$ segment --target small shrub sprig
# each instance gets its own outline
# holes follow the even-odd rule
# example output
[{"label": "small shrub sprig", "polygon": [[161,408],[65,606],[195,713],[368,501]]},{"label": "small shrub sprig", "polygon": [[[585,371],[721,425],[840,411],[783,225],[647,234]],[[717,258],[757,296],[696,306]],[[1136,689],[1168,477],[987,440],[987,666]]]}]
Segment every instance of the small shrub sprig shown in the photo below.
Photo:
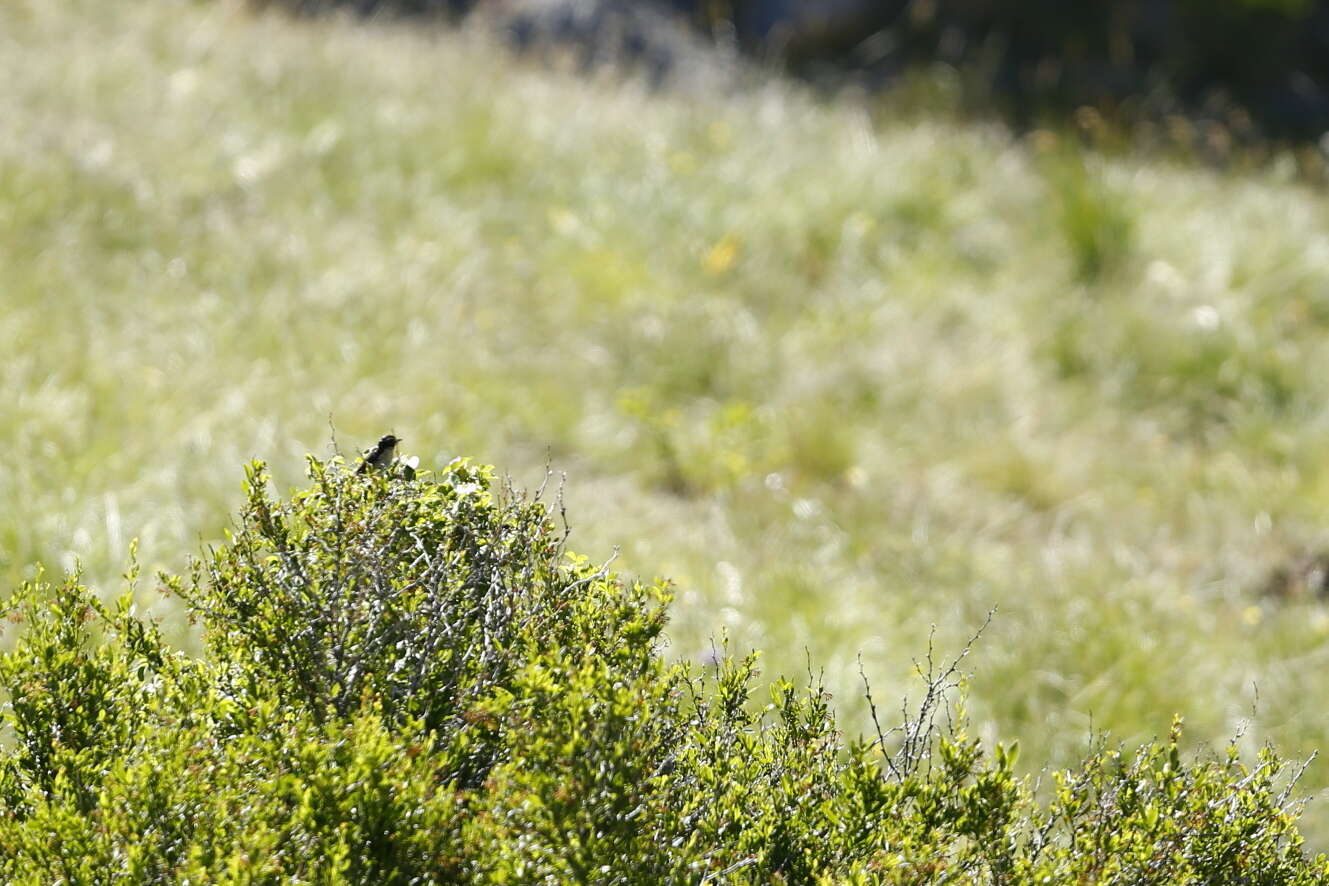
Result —
[{"label": "small shrub sprig", "polygon": [[125,594],[106,606],[73,575],[56,585],[39,576],[3,603],[15,640],[0,660],[4,736],[0,743],[0,883],[126,883],[423,884],[436,883],[1121,883],[1313,884],[1329,882],[1329,861],[1305,854],[1296,827],[1295,775],[1271,749],[1247,766],[1233,749],[1214,759],[1184,759],[1179,720],[1166,740],[1131,751],[1099,747],[1078,769],[1053,773],[1047,802],[1015,770],[1018,746],[997,745],[989,755],[966,731],[958,658],[920,663],[922,702],[885,725],[873,705],[874,737],[845,744],[821,685],[776,680],[760,703],[757,656],[720,653],[707,671],[667,662],[661,650],[669,592],[664,584],[631,582],[564,549],[566,537],[543,502],[496,484],[492,470],[459,459],[433,474],[356,476],[339,461],[309,460],[309,488],[278,500],[260,463],[246,471],[246,502],[233,533],[182,577],[160,578],[203,623],[203,654],[193,658],[173,649],[134,610],[138,568],[131,564]]}]

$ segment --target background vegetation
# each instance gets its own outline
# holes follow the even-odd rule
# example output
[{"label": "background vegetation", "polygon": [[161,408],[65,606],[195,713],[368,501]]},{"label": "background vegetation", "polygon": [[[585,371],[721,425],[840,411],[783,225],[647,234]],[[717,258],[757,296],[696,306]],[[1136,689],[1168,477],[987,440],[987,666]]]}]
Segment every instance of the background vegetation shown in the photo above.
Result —
[{"label": "background vegetation", "polygon": [[1155,126],[1171,115],[1169,125],[1202,119],[1202,138],[1211,152],[1226,154],[1233,141],[1250,143],[1252,136],[1316,139],[1329,127],[1329,94],[1325,88],[1329,42],[1329,4],[1319,0],[1092,0],[1071,5],[1048,0],[955,0],[945,3],[766,0],[735,0],[729,4],[738,31],[782,45],[800,70],[813,70],[809,63],[855,69],[878,82],[897,78],[901,71],[921,62],[942,62],[966,72],[975,100],[1000,103],[1017,118],[1026,122],[1086,106],[1121,123]]},{"label": "background vegetation", "polygon": [[1329,4],[1321,0],[1103,0],[1069,4],[1048,0],[953,0],[943,3],[902,0],[247,0],[258,8],[276,5],[302,14],[344,9],[361,15],[460,19],[469,14],[488,20],[518,45],[530,48],[546,43],[578,44],[581,55],[605,54],[606,46],[655,70],[679,68],[677,32],[690,21],[695,31],[816,80],[840,85],[849,80],[874,88],[898,86],[904,74],[921,65],[939,64],[962,75],[967,102],[978,107],[1000,106],[1022,125],[1081,109],[1137,132],[1141,143],[1157,143],[1163,137],[1225,161],[1244,155],[1270,137],[1313,141],[1329,126]]},{"label": "background vegetation", "polygon": [[[576,548],[632,574],[671,576],[677,588],[668,656],[703,661],[721,629],[737,648],[762,647],[766,674],[803,674],[810,655],[851,732],[868,721],[857,694],[859,654],[879,699],[900,697],[932,623],[941,649],[958,649],[994,605],[999,613],[974,656],[970,711],[979,737],[1020,737],[1023,768],[1079,760],[1093,726],[1130,743],[1161,737],[1179,712],[1193,740],[1222,744],[1255,711],[1243,748],[1270,739],[1295,758],[1325,746],[1329,611],[1323,598],[1329,428],[1329,243],[1324,196],[1297,183],[1288,157],[1245,177],[1128,156],[1081,155],[1047,131],[1024,136],[948,113],[955,86],[944,74],[916,85],[929,108],[819,103],[781,80],[739,88],[720,70],[662,95],[614,78],[575,79],[513,61],[481,37],[339,20],[294,21],[216,3],[14,2],[0,11],[0,378],[0,442],[10,457],[0,475],[0,576],[12,587],[42,561],[57,569],[81,560],[88,583],[110,594],[135,536],[146,568],[183,569],[186,553],[218,537],[241,498],[234,466],[263,455],[282,489],[299,480],[304,452],[327,453],[330,417],[347,452],[392,429],[430,465],[472,452],[510,468],[519,483],[539,483],[547,459],[567,474]],[[139,593],[173,640],[198,648],[175,603]],[[1325,845],[1329,816],[1310,807],[1312,841]],[[1303,784],[1329,784],[1317,761]]]}]

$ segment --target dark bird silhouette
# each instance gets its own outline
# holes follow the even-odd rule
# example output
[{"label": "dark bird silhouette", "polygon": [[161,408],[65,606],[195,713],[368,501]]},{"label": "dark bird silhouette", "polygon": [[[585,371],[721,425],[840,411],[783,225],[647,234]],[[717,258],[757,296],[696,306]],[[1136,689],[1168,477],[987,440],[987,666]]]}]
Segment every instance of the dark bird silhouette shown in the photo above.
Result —
[{"label": "dark bird silhouette", "polygon": [[376,470],[386,469],[393,461],[395,449],[401,439],[389,434],[380,438],[376,445],[371,449],[365,452],[356,474],[364,474],[371,469]]}]

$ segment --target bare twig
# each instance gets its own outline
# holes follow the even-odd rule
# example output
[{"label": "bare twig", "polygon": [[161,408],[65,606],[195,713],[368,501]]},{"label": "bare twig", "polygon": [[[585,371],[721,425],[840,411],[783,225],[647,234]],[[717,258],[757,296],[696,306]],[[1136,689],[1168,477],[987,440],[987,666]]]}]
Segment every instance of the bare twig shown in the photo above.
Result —
[{"label": "bare twig", "polygon": [[[915,669],[924,680],[925,691],[916,713],[910,714],[908,696],[901,700],[901,724],[885,731],[882,727],[860,656],[859,667],[877,739],[874,744],[880,748],[891,777],[899,783],[913,775],[924,762],[930,767],[932,743],[937,731],[937,717],[944,711],[948,727],[953,730],[950,708],[946,703],[950,693],[963,683],[958,669],[977,641],[988,628],[997,610],[995,606],[988,613],[983,623],[968,640],[960,652],[942,669],[935,660],[935,624],[930,632],[926,654],[923,661],[914,660]],[[904,737],[893,755],[887,747],[887,737],[897,733]]]}]

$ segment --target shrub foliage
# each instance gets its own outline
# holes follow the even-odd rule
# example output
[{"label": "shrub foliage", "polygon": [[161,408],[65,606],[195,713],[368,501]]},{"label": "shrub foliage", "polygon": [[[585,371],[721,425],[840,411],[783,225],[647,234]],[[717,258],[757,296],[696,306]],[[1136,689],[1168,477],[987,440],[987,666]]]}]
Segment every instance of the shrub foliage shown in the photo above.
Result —
[{"label": "shrub foliage", "polygon": [[5,607],[17,638],[0,662],[6,729],[0,759],[0,881],[7,883],[890,883],[1322,883],[1329,863],[1302,851],[1287,768],[1272,750],[1245,764],[1233,750],[1218,758],[1182,759],[1179,723],[1166,740],[1130,752],[1102,747],[1074,771],[1052,773],[1043,792],[1015,773],[1016,748],[982,749],[949,696],[957,668],[924,667],[924,700],[869,739],[843,742],[823,690],[777,680],[758,704],[756,657],[721,655],[701,673],[660,654],[669,592],[664,585],[628,581],[569,552],[547,505],[496,483],[491,469],[458,459],[436,474],[357,476],[338,461],[309,460],[310,487],[278,501],[259,463],[247,471],[247,502],[232,536],[183,577],[160,577],[203,623],[204,655],[173,651],[135,610],[136,566],[120,599],[105,605],[73,576],[57,584],[38,578],[12,594]]}]

